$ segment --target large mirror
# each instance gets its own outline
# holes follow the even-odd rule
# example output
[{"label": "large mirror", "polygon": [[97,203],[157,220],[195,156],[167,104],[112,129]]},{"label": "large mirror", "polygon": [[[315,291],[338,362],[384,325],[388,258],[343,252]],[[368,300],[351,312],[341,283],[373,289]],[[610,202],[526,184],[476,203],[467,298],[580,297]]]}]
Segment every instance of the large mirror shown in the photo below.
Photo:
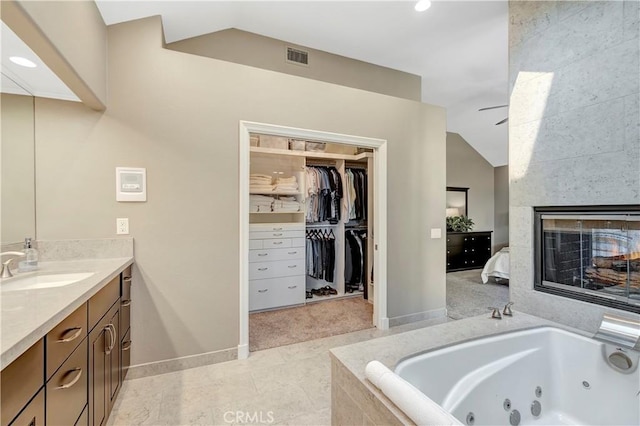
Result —
[{"label": "large mirror", "polygon": [[468,188],[456,187],[446,187],[446,217],[461,216],[468,216],[467,208],[468,200]]},{"label": "large mirror", "polygon": [[35,238],[35,150],[34,127],[34,98],[27,94],[1,93],[0,105],[1,129],[1,144],[0,154],[1,158],[0,219],[1,224],[0,239],[2,245],[17,243],[24,241],[25,236]]}]

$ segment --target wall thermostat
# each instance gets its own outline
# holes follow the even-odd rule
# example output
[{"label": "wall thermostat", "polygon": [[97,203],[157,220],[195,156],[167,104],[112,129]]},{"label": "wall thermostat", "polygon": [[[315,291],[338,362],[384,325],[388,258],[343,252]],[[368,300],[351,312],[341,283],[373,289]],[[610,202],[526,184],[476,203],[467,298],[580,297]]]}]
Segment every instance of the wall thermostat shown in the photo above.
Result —
[{"label": "wall thermostat", "polygon": [[146,202],[146,168],[116,167],[116,200],[122,202]]}]

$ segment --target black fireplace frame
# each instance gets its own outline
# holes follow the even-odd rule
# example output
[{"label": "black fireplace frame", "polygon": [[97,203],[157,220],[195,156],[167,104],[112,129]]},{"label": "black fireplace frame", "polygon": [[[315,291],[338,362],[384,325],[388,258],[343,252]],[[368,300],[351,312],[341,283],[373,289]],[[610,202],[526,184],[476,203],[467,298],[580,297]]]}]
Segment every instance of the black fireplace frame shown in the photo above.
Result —
[{"label": "black fireplace frame", "polygon": [[543,258],[543,238],[542,215],[547,214],[556,214],[561,215],[565,214],[568,216],[598,214],[632,214],[636,215],[640,213],[640,205],[599,205],[595,206],[554,206],[534,207],[534,290],[555,295],[617,309],[640,314],[640,304],[635,304],[631,302],[604,297],[547,285],[543,283],[543,273],[544,269]]}]

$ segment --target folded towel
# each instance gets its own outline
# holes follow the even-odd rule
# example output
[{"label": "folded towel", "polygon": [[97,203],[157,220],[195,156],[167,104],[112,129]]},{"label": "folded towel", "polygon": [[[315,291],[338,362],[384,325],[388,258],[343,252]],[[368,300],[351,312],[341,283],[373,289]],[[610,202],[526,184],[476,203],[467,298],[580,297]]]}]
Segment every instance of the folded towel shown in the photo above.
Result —
[{"label": "folded towel", "polygon": [[263,174],[250,174],[250,179],[268,179],[271,183],[272,176]]},{"label": "folded towel", "polygon": [[292,177],[279,177],[276,179],[276,183],[279,184],[293,183],[297,183],[297,178],[294,176],[290,176]]},{"label": "folded towel", "polygon": [[377,387],[399,408],[414,422],[418,425],[463,425],[456,418],[412,385],[390,370],[378,361],[370,361],[365,368],[365,377]]}]

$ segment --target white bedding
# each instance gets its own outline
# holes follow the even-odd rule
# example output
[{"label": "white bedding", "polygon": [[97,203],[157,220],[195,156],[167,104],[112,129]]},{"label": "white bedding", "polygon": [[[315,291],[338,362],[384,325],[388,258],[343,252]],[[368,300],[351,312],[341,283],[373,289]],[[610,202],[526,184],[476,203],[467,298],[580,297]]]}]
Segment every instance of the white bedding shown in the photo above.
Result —
[{"label": "white bedding", "polygon": [[498,252],[488,260],[483,269],[481,274],[481,278],[483,283],[487,283],[489,276],[497,277],[500,278],[509,279],[509,247],[505,247]]}]

